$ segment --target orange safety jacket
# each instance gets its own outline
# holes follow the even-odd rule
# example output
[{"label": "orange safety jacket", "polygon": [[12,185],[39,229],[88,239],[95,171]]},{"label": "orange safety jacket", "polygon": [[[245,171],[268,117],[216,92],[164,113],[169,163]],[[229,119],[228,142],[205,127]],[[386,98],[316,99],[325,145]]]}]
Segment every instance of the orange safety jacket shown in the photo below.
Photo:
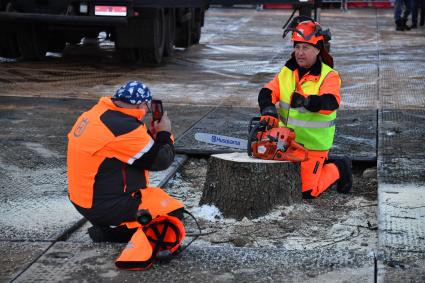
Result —
[{"label": "orange safety jacket", "polygon": [[[174,149],[170,132],[159,132],[155,141],[150,135],[146,127],[141,120],[145,114],[143,110],[122,108],[115,105],[110,97],[102,97],[94,107],[80,116],[68,135],[69,142],[67,159],[68,173],[68,191],[70,199],[80,213],[93,223],[100,225],[118,225],[126,221],[134,221],[140,203],[141,195],[139,190],[147,187],[149,183],[149,177],[148,170],[163,170],[171,164],[174,158]],[[157,162],[164,163],[158,167]]]},{"label": "orange safety jacket", "polygon": [[[331,124],[336,117],[336,111],[340,102],[340,89],[341,81],[337,72],[329,68],[319,60],[309,69],[307,73],[300,77],[300,70],[295,58],[291,58],[285,65],[281,72],[276,75],[273,80],[263,86],[271,91],[271,104],[275,104],[280,101],[281,107],[280,111],[282,116],[281,118],[285,121],[289,118],[288,127],[294,128],[297,137],[296,141],[302,143],[308,150],[329,150],[332,145],[335,126]],[[316,95],[319,102],[318,112],[310,112],[303,108],[299,110],[294,107],[287,115],[290,102],[291,95],[295,91],[305,96]],[[307,89],[311,91],[318,87],[317,93],[306,93]],[[329,124],[329,126],[317,126],[322,124]],[[294,120],[296,118],[301,120]]]}]

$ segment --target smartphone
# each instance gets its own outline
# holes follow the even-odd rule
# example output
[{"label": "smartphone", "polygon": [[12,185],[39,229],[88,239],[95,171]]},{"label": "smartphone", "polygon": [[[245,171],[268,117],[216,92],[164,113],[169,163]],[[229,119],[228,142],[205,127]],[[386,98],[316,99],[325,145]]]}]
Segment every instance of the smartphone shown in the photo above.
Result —
[{"label": "smartphone", "polygon": [[152,117],[154,121],[160,121],[163,115],[163,110],[162,101],[160,100],[152,100],[151,104],[152,108]]}]

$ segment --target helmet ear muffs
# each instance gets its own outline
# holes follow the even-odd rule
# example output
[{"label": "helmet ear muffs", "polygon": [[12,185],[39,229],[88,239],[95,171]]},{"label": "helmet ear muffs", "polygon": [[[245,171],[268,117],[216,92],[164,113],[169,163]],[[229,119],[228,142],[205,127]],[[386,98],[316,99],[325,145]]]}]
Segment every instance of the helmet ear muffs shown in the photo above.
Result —
[{"label": "helmet ear muffs", "polygon": [[[282,36],[284,39],[289,32],[294,32],[296,27],[298,26],[298,24],[304,21],[312,21],[314,24],[314,20],[312,18],[305,16],[298,16],[294,18],[293,19],[289,24],[285,24],[283,28],[284,28],[283,36]],[[303,34],[299,34],[302,35],[303,37]]]},{"label": "helmet ear muffs", "polygon": [[319,26],[318,25],[318,30],[316,35],[321,35],[323,36],[325,41],[330,41],[332,37],[331,34],[331,33],[329,29],[324,30]]}]

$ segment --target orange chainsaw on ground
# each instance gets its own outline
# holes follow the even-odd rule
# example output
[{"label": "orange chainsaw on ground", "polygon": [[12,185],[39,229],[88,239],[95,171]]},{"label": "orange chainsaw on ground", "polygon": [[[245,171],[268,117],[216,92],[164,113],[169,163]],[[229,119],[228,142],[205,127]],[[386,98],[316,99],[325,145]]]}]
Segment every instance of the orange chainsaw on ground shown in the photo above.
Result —
[{"label": "orange chainsaw on ground", "polygon": [[295,141],[295,133],[292,129],[285,127],[279,127],[279,120],[271,116],[264,116],[260,117],[255,117],[250,120],[249,133],[247,145],[247,151],[248,155],[259,159],[283,161],[301,162],[307,160],[308,156],[308,151],[300,144]]}]

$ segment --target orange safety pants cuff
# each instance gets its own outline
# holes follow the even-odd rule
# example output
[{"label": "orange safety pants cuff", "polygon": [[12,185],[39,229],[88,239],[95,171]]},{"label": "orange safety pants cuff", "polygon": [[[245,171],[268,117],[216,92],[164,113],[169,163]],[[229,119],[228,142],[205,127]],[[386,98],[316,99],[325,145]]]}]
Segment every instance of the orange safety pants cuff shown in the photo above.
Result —
[{"label": "orange safety pants cuff", "polygon": [[309,159],[305,161],[301,162],[301,169],[302,191],[304,198],[313,198],[317,197],[327,189],[334,183],[339,179],[339,172],[337,167],[333,163],[324,164],[328,157],[328,151],[309,151],[308,155]]}]

